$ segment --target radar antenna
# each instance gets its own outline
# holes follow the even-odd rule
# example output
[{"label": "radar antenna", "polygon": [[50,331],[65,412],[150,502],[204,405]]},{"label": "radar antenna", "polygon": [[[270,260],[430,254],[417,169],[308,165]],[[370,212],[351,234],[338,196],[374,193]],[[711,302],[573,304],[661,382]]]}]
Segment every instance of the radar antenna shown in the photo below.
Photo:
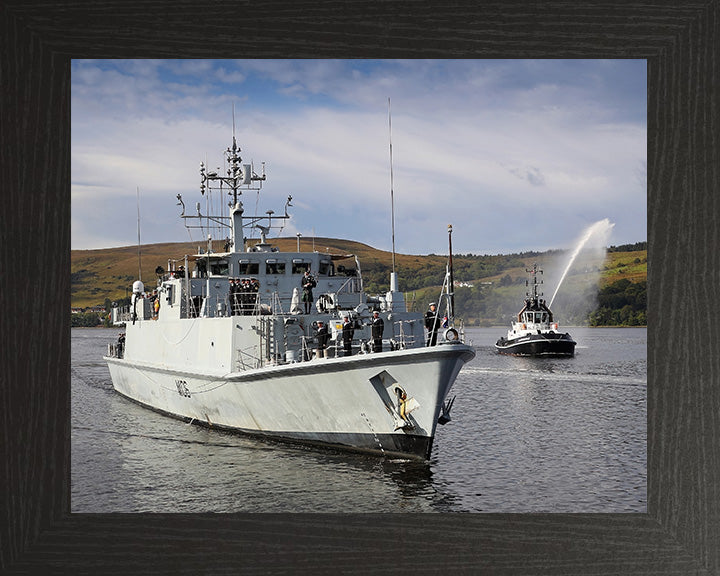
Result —
[{"label": "radar antenna", "polygon": [[[265,234],[271,229],[283,229],[285,221],[290,218],[287,208],[291,207],[292,196],[288,196],[282,215],[276,215],[271,211],[267,211],[265,216],[245,217],[243,205],[240,198],[244,192],[255,191],[259,193],[266,178],[265,162],[262,162],[261,175],[256,174],[252,161],[243,163],[236,137],[235,108],[233,103],[232,114],[232,143],[224,152],[224,169],[211,170],[206,162],[200,162],[200,191],[203,196],[207,194],[208,202],[205,209],[207,213],[201,212],[198,204],[196,214],[186,214],[186,207],[181,195],[177,194],[178,205],[183,207],[181,216],[185,221],[185,227],[189,230],[198,228],[203,233],[215,229],[223,230],[228,229],[232,232],[231,236],[226,238],[225,244],[228,249],[232,245],[234,251],[243,251],[246,239],[242,231],[257,228],[260,221],[267,222]],[[229,214],[225,213],[222,200],[219,203],[219,213],[215,213],[217,207],[209,201],[213,191],[218,192],[223,196],[228,195]],[[188,223],[192,220],[198,221],[193,226]],[[267,239],[263,234],[263,245]]]},{"label": "radar antenna", "polygon": [[270,227],[268,226],[263,226],[259,224],[255,224],[254,227],[260,230],[261,238],[261,242],[262,244],[266,244],[266,239],[268,232],[269,234]]}]

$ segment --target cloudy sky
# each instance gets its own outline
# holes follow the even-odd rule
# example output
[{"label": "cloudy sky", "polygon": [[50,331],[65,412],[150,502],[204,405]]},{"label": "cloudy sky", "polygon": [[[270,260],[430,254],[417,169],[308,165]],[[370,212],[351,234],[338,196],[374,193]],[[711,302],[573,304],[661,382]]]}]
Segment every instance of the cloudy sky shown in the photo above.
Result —
[{"label": "cloudy sky", "polygon": [[453,248],[456,253],[494,254],[573,247],[591,225],[606,218],[614,225],[608,244],[618,245],[646,240],[646,64],[644,60],[75,60],[72,64],[72,249],[91,249],[137,244],[137,198],[139,189],[142,243],[200,240],[200,232],[185,230],[175,196],[181,193],[190,214],[199,199],[199,165],[204,161],[210,169],[223,168],[223,151],[232,144],[234,106],[236,137],[244,162],[253,162],[257,173],[264,161],[267,178],[260,196],[245,194],[242,199],[247,214],[282,211],[287,195],[293,196],[292,218],[280,235],[347,238],[387,250],[391,247],[389,98],[391,106],[396,251],[407,254],[447,253],[447,224],[453,224]]}]

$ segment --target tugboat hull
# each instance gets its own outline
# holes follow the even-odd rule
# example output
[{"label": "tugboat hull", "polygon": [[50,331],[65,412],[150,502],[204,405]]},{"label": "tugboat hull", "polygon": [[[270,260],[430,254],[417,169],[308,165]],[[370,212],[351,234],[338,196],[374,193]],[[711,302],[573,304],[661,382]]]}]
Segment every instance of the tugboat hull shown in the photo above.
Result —
[{"label": "tugboat hull", "polygon": [[500,338],[495,345],[497,352],[501,354],[519,356],[535,356],[564,357],[573,356],[576,344],[569,334],[547,333],[542,334],[528,335],[513,339]]},{"label": "tugboat hull", "polygon": [[564,357],[573,356],[576,343],[568,333],[558,333],[558,324],[553,321],[553,314],[544,300],[539,297],[543,294],[538,292],[538,284],[537,274],[543,272],[534,264],[532,270],[526,270],[531,276],[527,285],[532,286],[532,290],[527,293],[523,309],[517,314],[517,321],[513,321],[506,337],[502,337],[496,342],[495,346],[498,353],[517,356],[550,357]]}]

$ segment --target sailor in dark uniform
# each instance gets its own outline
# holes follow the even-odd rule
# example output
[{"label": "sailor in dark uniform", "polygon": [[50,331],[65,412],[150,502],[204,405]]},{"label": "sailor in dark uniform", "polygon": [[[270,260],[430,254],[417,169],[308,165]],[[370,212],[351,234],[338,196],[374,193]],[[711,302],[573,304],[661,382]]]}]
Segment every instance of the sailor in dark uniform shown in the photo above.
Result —
[{"label": "sailor in dark uniform", "polygon": [[306,270],[301,281],[301,285],[303,290],[302,299],[304,306],[304,310],[305,314],[309,314],[311,311],[311,307],[313,300],[313,294],[312,289],[317,285],[315,280],[308,270]]},{"label": "sailor in dark uniform", "polygon": [[237,281],[238,298],[240,313],[243,315],[247,315],[251,314],[252,304],[251,305],[250,286],[250,280],[245,278]]},{"label": "sailor in dark uniform", "polygon": [[120,333],[118,338],[117,351],[117,356],[118,358],[122,358],[124,357],[124,353],[125,339],[126,338],[125,333]]},{"label": "sailor in dark uniform", "polygon": [[354,334],[354,329],[353,324],[350,320],[349,317],[345,317],[342,330],[342,336],[343,342],[344,356],[350,356],[352,353],[352,341]]},{"label": "sailor in dark uniform", "polygon": [[384,329],[384,323],[378,312],[374,310],[371,326],[372,347],[371,352],[382,352],[382,340]]},{"label": "sailor in dark uniform", "polygon": [[440,326],[441,320],[436,311],[436,303],[429,303],[429,309],[425,315],[425,326],[428,331],[426,346],[435,346],[437,339],[437,333]]},{"label": "sailor in dark uniform", "polygon": [[238,314],[237,291],[237,285],[235,279],[231,278],[229,281],[229,296],[231,312],[231,315],[235,315]]},{"label": "sailor in dark uniform", "polygon": [[316,333],[317,345],[317,358],[324,358],[326,354],[326,347],[330,336],[328,330],[327,326],[325,326],[323,321],[318,321],[317,324],[318,328]]}]

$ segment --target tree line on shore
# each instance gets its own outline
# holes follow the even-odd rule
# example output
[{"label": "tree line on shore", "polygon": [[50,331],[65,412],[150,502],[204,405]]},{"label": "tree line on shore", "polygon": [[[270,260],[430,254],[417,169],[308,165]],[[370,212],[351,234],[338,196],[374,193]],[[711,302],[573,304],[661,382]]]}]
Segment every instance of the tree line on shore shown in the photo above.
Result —
[{"label": "tree line on shore", "polygon": [[620,325],[627,326],[642,326],[647,325],[647,281],[633,282],[626,279],[621,279],[599,290],[598,298],[598,306],[589,316],[589,325],[594,326]]}]

